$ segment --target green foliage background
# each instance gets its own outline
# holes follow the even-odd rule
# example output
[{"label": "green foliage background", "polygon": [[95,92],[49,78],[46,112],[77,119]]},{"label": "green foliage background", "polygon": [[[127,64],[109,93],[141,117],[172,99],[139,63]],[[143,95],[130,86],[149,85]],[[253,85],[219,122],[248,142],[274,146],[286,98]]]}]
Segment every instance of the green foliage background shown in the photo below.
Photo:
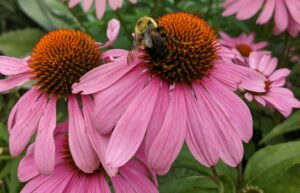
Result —
[{"label": "green foliage background", "polygon": [[[138,0],[138,5],[133,5],[124,0],[124,6],[116,12],[108,8],[105,15],[101,20],[96,19],[93,7],[87,14],[83,12],[81,6],[77,6],[73,9],[68,9],[67,3],[59,0],[0,0],[0,54],[9,56],[22,57],[29,55],[33,47],[42,35],[51,30],[62,28],[74,28],[87,32],[100,42],[106,42],[106,33],[107,23],[112,17],[122,21],[122,27],[119,38],[112,47],[129,49],[131,44],[131,36],[136,20],[142,16],[147,15],[155,17],[168,12],[185,11],[200,15],[218,31],[224,31],[232,36],[236,36],[243,32],[256,32],[256,41],[269,41],[268,49],[279,59],[279,67],[288,67],[293,71],[289,78],[288,83],[298,99],[300,98],[300,62],[290,62],[290,57],[294,55],[300,56],[300,39],[291,37],[285,33],[276,37],[272,33],[272,24],[261,26],[255,25],[255,18],[245,21],[239,21],[232,17],[221,17],[222,10],[220,6],[221,0]],[[206,168],[195,161],[185,146],[180,155],[167,175],[159,178],[161,193],[240,193],[242,188],[249,185],[257,186],[266,193],[300,193],[300,111],[295,111],[293,115],[286,119],[282,117],[279,113],[264,109],[255,104],[249,104],[254,120],[254,137],[245,147],[244,161],[236,168],[231,168],[220,162],[214,169]],[[16,175],[18,162],[22,156],[13,159],[9,154],[8,148],[8,135],[6,127],[6,123],[9,112],[15,103],[26,90],[26,86],[7,94],[0,95],[0,147],[4,147],[4,151],[0,157],[0,193],[14,193],[19,192],[23,185],[18,180]],[[66,114],[63,109],[65,104],[61,103],[58,108],[61,109],[58,116],[61,120]]]}]

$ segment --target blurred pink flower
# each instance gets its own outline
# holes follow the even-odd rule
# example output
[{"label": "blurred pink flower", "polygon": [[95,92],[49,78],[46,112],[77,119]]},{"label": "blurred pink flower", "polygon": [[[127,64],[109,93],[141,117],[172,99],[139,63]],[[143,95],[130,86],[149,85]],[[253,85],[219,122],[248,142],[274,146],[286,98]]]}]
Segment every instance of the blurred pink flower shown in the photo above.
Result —
[{"label": "blurred pink flower", "polygon": [[[193,44],[179,45],[170,40],[177,49],[176,56],[171,61],[155,61],[155,56],[143,48],[135,54],[139,55],[131,64],[127,63],[128,52],[120,50],[120,57],[113,63],[92,70],[83,76],[78,83],[73,85],[73,93],[90,94],[95,93],[94,124],[101,134],[113,133],[106,153],[108,165],[114,168],[124,165],[135,153],[143,142],[145,146],[145,159],[148,166],[155,172],[162,175],[168,171],[179,153],[185,140],[192,153],[197,160],[206,166],[213,166],[220,159],[231,166],[235,166],[241,161],[243,154],[243,146],[242,141],[248,142],[252,135],[252,120],[250,112],[245,103],[233,92],[238,87],[245,88],[263,93],[265,77],[251,69],[225,62],[220,57],[234,55],[230,52],[227,52],[217,46],[215,32],[200,18],[187,13],[170,13],[156,20],[171,27],[167,29],[169,34],[173,34],[173,30],[179,33],[175,38],[186,37],[185,41],[197,41],[202,43],[192,48]],[[198,37],[199,41],[188,39]],[[189,57],[185,55],[189,49]]]},{"label": "blurred pink flower", "polygon": [[265,53],[271,53],[268,51],[261,50],[266,47],[268,43],[266,41],[260,42],[255,43],[254,40],[255,36],[254,33],[250,33],[248,36],[244,33],[237,37],[231,37],[227,34],[224,32],[220,32],[221,39],[219,40],[220,44],[230,49],[235,53],[238,52],[242,57],[247,58],[248,58],[251,52],[256,51],[262,51]]},{"label": "blurred pink flower", "polygon": [[274,34],[278,35],[279,34],[286,30],[295,38],[300,30],[300,0],[225,0],[222,6],[226,9],[225,10],[222,15],[227,16],[235,14],[237,19],[242,20],[248,19],[254,16],[262,7],[262,10],[256,22],[256,23],[261,25],[268,23],[274,14]]},{"label": "blurred pink flower", "polygon": [[[96,15],[98,19],[101,19],[105,13],[106,5],[107,0],[95,0]],[[108,0],[108,2],[111,8],[114,10],[121,8],[123,3],[123,0]],[[84,0],[83,3],[83,9],[86,13],[89,10],[93,2],[93,0]],[[70,0],[69,3],[69,7],[72,8],[76,5],[80,3],[80,0]],[[136,4],[137,2],[137,0],[129,0],[131,3]]]},{"label": "blurred pink flower", "polygon": [[[76,165],[70,151],[70,143],[68,145],[67,124],[60,124],[56,130],[54,140],[56,148],[55,165],[53,173],[50,175],[44,175],[39,172],[34,164],[35,160],[34,161],[35,144],[30,146],[29,147],[25,156],[20,162],[18,173],[19,180],[27,183],[22,190],[21,193],[48,193],[52,192],[59,193],[78,192],[83,193],[87,192],[98,193],[111,193],[110,187],[108,181],[111,181],[115,193],[158,193],[157,187],[151,181],[148,177],[149,173],[148,169],[138,160],[132,160],[119,169],[119,173],[112,177],[108,177],[106,169],[103,165],[103,162],[99,163],[92,173],[87,173],[81,170]],[[83,159],[87,159],[89,157],[83,157]],[[105,141],[102,145],[106,146]]]},{"label": "blurred pink flower", "polygon": [[10,135],[9,142],[10,153],[14,156],[19,155],[24,149],[30,140],[32,136],[37,130],[37,134],[35,140],[35,161],[40,172],[44,174],[49,174],[53,171],[54,165],[55,146],[54,144],[53,133],[56,126],[56,106],[57,100],[62,99],[68,100],[69,125],[70,130],[69,134],[70,146],[71,152],[78,167],[85,172],[92,172],[98,165],[96,156],[91,147],[89,140],[85,134],[87,125],[85,123],[76,97],[81,98],[83,109],[86,108],[90,96],[73,95],[71,92],[71,87],[74,82],[78,81],[82,74],[95,67],[100,65],[102,61],[106,61],[114,56],[113,51],[101,53],[101,47],[110,46],[115,40],[119,31],[119,22],[111,19],[107,33],[109,40],[106,44],[102,46],[94,41],[90,36],[81,32],[73,30],[58,30],[50,32],[41,39],[35,47],[31,56],[24,59],[20,59],[4,56],[0,56],[0,73],[7,76],[5,80],[0,80],[0,92],[7,92],[32,80],[35,82],[30,89],[19,100],[13,108],[10,113],[8,121],[8,130]]},{"label": "blurred pink flower", "polygon": [[245,96],[248,101],[252,101],[253,99],[263,106],[270,105],[279,111],[283,115],[286,117],[290,115],[292,111],[292,108],[300,108],[300,101],[295,98],[292,92],[288,89],[283,87],[286,82],[286,77],[290,74],[290,70],[286,68],[278,69],[280,70],[275,70],[277,66],[277,58],[273,58],[269,55],[262,55],[254,52],[249,55],[249,64],[250,68],[255,70],[259,72],[264,75],[267,79],[265,83],[266,92],[251,92],[249,91],[245,93]]}]

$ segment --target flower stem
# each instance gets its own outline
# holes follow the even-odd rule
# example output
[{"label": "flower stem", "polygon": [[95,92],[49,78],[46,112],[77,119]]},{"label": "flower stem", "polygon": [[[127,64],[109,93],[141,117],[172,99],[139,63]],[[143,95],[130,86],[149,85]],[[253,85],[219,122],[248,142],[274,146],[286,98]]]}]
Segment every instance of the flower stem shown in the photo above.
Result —
[{"label": "flower stem", "polygon": [[238,189],[241,188],[241,187],[243,183],[243,167],[241,163],[239,165],[238,163],[237,169],[236,167],[238,175],[238,179],[236,180],[238,180],[237,183]]},{"label": "flower stem", "polygon": [[152,10],[153,17],[157,17],[158,16],[160,4],[161,0],[152,0],[154,1],[153,12]]},{"label": "flower stem", "polygon": [[132,36],[128,28],[127,27],[127,26],[123,18],[118,9],[115,11],[115,13],[116,15],[121,24],[121,25],[123,28],[130,42],[131,40],[132,42]]},{"label": "flower stem", "polygon": [[213,165],[211,168],[213,176],[212,176],[214,181],[218,184],[219,184],[220,180],[219,176],[215,167]]}]

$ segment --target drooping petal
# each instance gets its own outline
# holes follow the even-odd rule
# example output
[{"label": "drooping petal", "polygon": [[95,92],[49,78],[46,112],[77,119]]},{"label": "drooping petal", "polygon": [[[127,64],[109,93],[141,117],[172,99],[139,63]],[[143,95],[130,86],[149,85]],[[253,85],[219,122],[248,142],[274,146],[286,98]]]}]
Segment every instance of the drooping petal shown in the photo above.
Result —
[{"label": "drooping petal", "polygon": [[288,24],[288,13],[286,7],[283,2],[283,0],[276,0],[275,11],[275,23],[276,29],[279,31],[276,33],[280,33],[283,32],[286,28],[287,30]]},{"label": "drooping petal", "polygon": [[33,75],[26,73],[21,73],[23,74],[14,75],[2,80],[1,78],[0,81],[0,93],[3,92],[5,92],[17,87],[18,87],[24,84],[30,80],[30,77]]},{"label": "drooping petal", "polygon": [[38,92],[36,87],[33,87],[22,96],[15,105],[11,111],[8,120],[8,132],[10,133],[12,129],[15,125],[17,121],[22,121],[23,117],[27,118],[23,115],[27,115],[29,110],[29,106],[35,103],[35,102],[38,98],[40,95]]},{"label": "drooping petal", "polygon": [[19,59],[12,57],[4,56],[0,56],[0,74],[7,75],[15,75],[24,73],[29,71],[29,68],[27,64],[27,60],[25,59]]},{"label": "drooping petal", "polygon": [[28,182],[22,190],[21,193],[34,193],[32,192],[41,193],[54,193],[52,192],[59,193],[64,193],[66,187],[71,179],[72,179],[73,175],[71,172],[69,172],[65,165],[61,164],[56,166],[55,171],[52,175],[48,176],[42,175],[40,175]]},{"label": "drooping petal", "polygon": [[148,164],[151,169],[161,175],[165,174],[170,168],[173,162],[176,158],[180,151],[184,141],[187,127],[187,123],[185,97],[185,93],[190,91],[183,85],[176,85],[172,98],[170,99],[170,103],[165,116],[164,121],[159,132],[153,142],[149,150],[148,154]]},{"label": "drooping petal", "polygon": [[68,99],[69,121],[69,145],[72,156],[77,166],[83,171],[87,173],[91,173],[99,167],[99,160],[96,153],[93,148],[89,140],[87,135],[86,126],[84,121],[75,96],[70,95]]},{"label": "drooping petal", "polygon": [[88,11],[91,6],[93,2],[93,0],[84,0],[83,7],[83,9],[86,13]]},{"label": "drooping petal", "polygon": [[111,19],[108,23],[107,36],[109,41],[108,41],[101,47],[105,48],[110,47],[116,40],[118,36],[120,29],[120,23],[119,21],[115,19]]},{"label": "drooping petal", "polygon": [[196,101],[195,97],[190,93],[186,94],[186,100],[188,116],[188,128],[186,136],[186,141],[189,148],[191,152],[198,161],[208,167],[213,165],[218,162],[219,156],[217,148],[217,143],[213,132],[210,128],[203,116],[200,112],[200,109],[203,109],[204,107],[201,100]]},{"label": "drooping petal", "polygon": [[97,18],[100,19],[102,18],[105,12],[106,6],[106,0],[95,0],[96,14]]},{"label": "drooping petal", "polygon": [[116,168],[123,165],[135,154],[139,147],[143,139],[151,117],[154,108],[158,93],[160,85],[160,81],[157,79],[153,79],[137,96],[135,99],[129,106],[119,121],[114,130],[110,141],[107,150],[107,162],[111,167]]},{"label": "drooping petal", "polygon": [[[217,144],[220,158],[227,164],[234,167],[240,162],[243,156],[243,146],[240,138],[232,128],[232,125],[228,123],[226,116],[220,107],[216,100],[213,100],[214,95],[213,95],[205,88],[201,86],[192,86],[195,90],[198,99],[203,102],[205,108],[198,109],[202,111],[201,115],[203,115],[205,120],[208,125],[208,129],[210,129],[214,132],[216,139]],[[220,93],[224,90],[223,89]]]},{"label": "drooping petal", "polygon": [[33,145],[30,145],[27,149],[26,155],[23,157],[19,164],[18,169],[18,178],[21,182],[25,182],[33,178],[38,175],[39,175],[39,173],[37,169],[33,163],[34,163],[34,156],[33,151],[34,153],[34,149]]},{"label": "drooping petal", "polygon": [[83,179],[85,182],[86,186],[85,193],[111,193],[110,188],[105,178],[102,174],[98,174],[100,175],[95,175],[88,178]]},{"label": "drooping petal", "polygon": [[136,69],[124,77],[114,84],[110,86],[110,88],[99,92],[99,93],[94,96],[95,102],[94,115],[93,119],[93,123],[96,129],[102,134],[106,134],[110,132],[116,125],[118,121],[124,113],[130,104],[141,90],[142,90],[146,83],[146,79],[148,76],[142,74],[141,69]]},{"label": "drooping petal", "polygon": [[119,175],[116,176],[111,178],[112,182],[114,188],[116,193],[136,193],[136,192],[129,184],[124,178]]},{"label": "drooping petal", "polygon": [[[22,119],[17,120],[17,121],[11,130],[10,135],[9,142],[10,152],[12,156],[16,156],[20,154],[28,143],[31,137],[35,131],[39,122],[40,118],[44,112],[45,111],[45,107],[47,103],[47,97],[43,94],[38,100],[31,104],[26,104],[26,106],[20,106],[20,103],[18,107],[19,108],[23,108],[27,109],[23,115]],[[39,92],[35,94],[39,95]]]},{"label": "drooping petal", "polygon": [[158,193],[158,191],[154,184],[148,179],[148,176],[145,176],[135,170],[131,167],[129,167],[125,165],[120,169],[120,173],[128,183],[135,191],[135,192],[152,193]]},{"label": "drooping petal", "polygon": [[80,3],[80,0],[70,0],[68,4],[69,7],[72,8],[79,3]]},{"label": "drooping petal", "polygon": [[36,166],[41,174],[48,175],[49,175],[53,172],[54,168],[55,158],[55,145],[53,133],[56,126],[56,97],[52,97],[48,103],[39,123],[37,135],[35,142],[35,148],[34,157]]},{"label": "drooping petal", "polygon": [[154,108],[155,110],[152,115],[149,124],[145,138],[145,152],[147,158],[149,156],[148,151],[160,130],[164,120],[166,112],[168,108],[169,102],[169,86],[167,83],[163,82],[162,83],[158,96],[156,103]]},{"label": "drooping petal", "polygon": [[271,18],[273,14],[275,7],[276,0],[268,0],[264,6],[263,10],[258,18],[256,22],[258,24],[264,24],[268,22]]},{"label": "drooping petal", "polygon": [[113,11],[114,10],[115,10],[122,7],[123,1],[124,0],[109,0],[109,3]]},{"label": "drooping petal", "polygon": [[93,69],[80,78],[80,82],[78,83],[74,83],[72,87],[73,89],[72,93],[78,93],[82,91],[82,94],[90,94],[103,90],[117,81],[134,68],[137,65],[132,65],[128,66],[127,63],[127,56],[123,56],[118,60],[112,62],[108,64],[103,65]]},{"label": "drooping petal", "polygon": [[248,8],[242,11],[237,13],[237,18],[240,20],[244,20],[250,18],[255,15],[260,8],[264,1],[265,0],[254,0],[247,6],[248,5],[244,5]]},{"label": "drooping petal", "polygon": [[104,168],[110,177],[111,176],[115,176],[117,172],[117,169],[111,168],[107,165],[105,157],[108,144],[110,137],[111,136],[106,136],[102,135],[93,128],[93,125],[91,121],[92,108],[93,104],[92,99],[88,96],[81,96],[82,100],[83,112],[84,119],[87,129],[87,134],[90,140],[91,144],[96,152],[100,160],[101,164]]}]

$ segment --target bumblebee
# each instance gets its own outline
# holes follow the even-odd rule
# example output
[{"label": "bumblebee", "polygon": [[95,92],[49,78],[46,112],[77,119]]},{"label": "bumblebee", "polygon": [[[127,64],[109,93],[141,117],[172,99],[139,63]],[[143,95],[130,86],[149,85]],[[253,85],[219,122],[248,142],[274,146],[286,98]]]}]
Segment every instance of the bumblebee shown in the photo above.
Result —
[{"label": "bumblebee", "polygon": [[173,41],[177,43],[184,44],[188,44],[190,43],[181,42],[177,40],[172,36],[167,33],[162,26],[159,26],[157,22],[152,18],[147,16],[140,18],[137,22],[135,26],[135,32],[133,44],[132,48],[129,52],[127,60],[128,60],[128,64],[131,64],[137,55],[137,50],[142,49],[146,50],[149,55],[154,62],[167,59],[171,57],[172,53],[167,44],[166,37],[168,37]]}]

